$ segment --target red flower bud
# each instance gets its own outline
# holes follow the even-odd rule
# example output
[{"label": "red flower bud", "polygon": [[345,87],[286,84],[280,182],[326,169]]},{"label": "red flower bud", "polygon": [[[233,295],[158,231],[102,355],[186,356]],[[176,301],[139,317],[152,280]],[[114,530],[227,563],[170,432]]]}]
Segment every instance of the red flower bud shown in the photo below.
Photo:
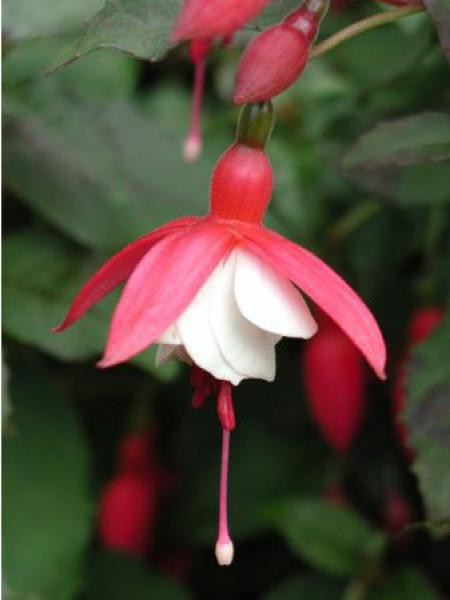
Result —
[{"label": "red flower bud", "polygon": [[326,325],[307,343],[302,359],[302,366],[303,378],[307,397],[312,415],[323,436],[330,446],[338,452],[347,452],[359,429],[364,402],[366,378],[366,372],[360,354],[352,343],[336,326]]},{"label": "red flower bud", "polygon": [[308,61],[309,51],[309,43],[304,33],[290,26],[285,24],[272,27],[255,38],[246,49],[243,55],[238,69],[233,99],[236,104],[265,101],[281,93],[291,86],[300,75]]},{"label": "red flower bud", "polygon": [[232,34],[260,13],[270,0],[185,0],[184,4],[171,37],[174,42],[197,38],[210,38],[227,36]]},{"label": "red flower bud", "polygon": [[137,436],[126,439],[121,446],[119,454],[119,472],[106,486],[101,496],[99,510],[99,537],[104,547],[111,550],[128,552],[137,556],[144,555],[148,550],[152,537],[157,513],[156,508],[159,491],[159,471],[152,461],[147,436]]}]

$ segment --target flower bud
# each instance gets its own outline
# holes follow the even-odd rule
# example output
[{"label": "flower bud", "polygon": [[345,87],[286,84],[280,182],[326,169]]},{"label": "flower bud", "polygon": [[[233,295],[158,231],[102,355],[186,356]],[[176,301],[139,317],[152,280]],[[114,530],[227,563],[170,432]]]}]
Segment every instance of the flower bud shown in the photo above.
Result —
[{"label": "flower bud", "polygon": [[366,373],[360,354],[348,338],[336,327],[332,325],[326,325],[319,328],[319,332],[308,342],[302,357],[302,365],[303,379],[308,403],[313,417],[323,436],[330,446],[338,452],[347,452],[359,429],[364,404]]},{"label": "flower bud", "polygon": [[272,194],[273,180],[272,169],[263,149],[272,131],[274,122],[273,109],[270,103],[246,105],[242,110],[237,130],[236,141],[220,158],[214,170],[211,183],[210,202],[210,213],[217,218],[255,222],[261,222]]},{"label": "flower bud", "polygon": [[301,32],[286,25],[277,25],[267,30],[255,38],[249,45],[243,55],[238,69],[233,99],[236,104],[265,101],[279,94],[292,85],[302,72],[308,60],[309,46],[306,36]]},{"label": "flower bud", "polygon": [[176,42],[189,39],[200,38],[211,38],[229,36],[259,14],[270,0],[185,0],[183,7],[171,36],[172,41]]},{"label": "flower bud", "polygon": [[283,22],[267,30],[255,38],[249,45],[243,55],[238,69],[233,100],[237,104],[266,101],[288,89],[302,73],[309,58],[309,49],[317,34],[320,22],[327,11],[329,6],[329,0],[306,0],[300,9],[290,14]]}]

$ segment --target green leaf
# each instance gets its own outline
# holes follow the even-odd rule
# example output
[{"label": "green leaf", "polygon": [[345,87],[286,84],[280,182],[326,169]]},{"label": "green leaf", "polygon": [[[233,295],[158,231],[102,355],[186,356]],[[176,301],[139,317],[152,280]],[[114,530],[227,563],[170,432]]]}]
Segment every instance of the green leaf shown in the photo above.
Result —
[{"label": "green leaf", "polygon": [[322,570],[333,575],[356,575],[361,573],[367,562],[377,557],[384,547],[385,539],[383,535],[374,531],[363,519],[349,509],[331,505],[321,500],[298,499],[284,502],[273,506],[268,516],[271,522],[295,552],[313,565]]},{"label": "green leaf", "polygon": [[448,358],[448,347],[450,336],[450,316],[445,321],[428,340],[418,346],[414,352],[409,367],[407,389],[407,405],[404,415],[410,434],[410,441],[416,453],[413,469],[418,477],[428,516],[436,521],[450,517],[450,362]]},{"label": "green leaf", "polygon": [[6,186],[52,224],[79,242],[98,249],[116,250],[161,224],[183,215],[204,213],[207,205],[209,179],[217,153],[210,149],[195,166],[184,163],[181,156],[181,137],[174,133],[163,130],[132,103],[117,103],[99,106],[58,97],[41,90],[43,97],[34,99],[33,106],[15,106],[15,117],[6,128],[6,141],[9,150],[5,157],[4,174]]},{"label": "green leaf", "polygon": [[88,455],[84,440],[74,414],[66,400],[38,364],[21,361],[12,371],[10,393],[14,408],[13,416],[4,441],[3,471],[4,475],[3,497],[4,525],[4,577],[6,597],[68,600],[73,598],[81,583],[82,556],[89,540],[91,523],[91,503],[88,497]]},{"label": "green leaf", "polygon": [[[91,55],[85,60],[68,67],[45,81],[45,86],[55,94],[71,95],[76,94],[82,98],[104,102],[129,97],[136,84],[138,63],[126,55],[110,52],[104,52]],[[42,84],[43,71],[61,42],[59,38],[39,38],[20,43],[11,47],[4,58],[3,67],[4,85],[9,94],[13,93],[22,100],[27,100],[30,96],[30,86],[36,82]]]},{"label": "green leaf", "polygon": [[366,600],[438,600],[438,594],[424,575],[414,567],[406,567],[389,576],[382,582],[370,590]]},{"label": "green leaf", "polygon": [[151,599],[166,600],[187,600],[188,595],[178,583],[153,572],[146,568],[145,564],[136,559],[129,556],[116,553],[97,553],[89,557],[86,589],[82,596],[82,600],[123,600],[127,598],[134,600],[147,600]]},{"label": "green leaf", "polygon": [[81,24],[84,19],[95,13],[102,4],[102,0],[65,0],[57,3],[52,0],[15,0],[5,0],[3,4],[3,28],[8,38],[21,39],[58,34],[73,29]]},{"label": "green leaf", "polygon": [[262,600],[292,600],[295,598],[299,599],[301,598],[315,600],[335,600],[342,597],[343,585],[341,581],[320,575],[312,574],[305,574],[292,577],[280,584],[262,597]]},{"label": "green leaf", "polygon": [[169,35],[181,5],[180,0],[106,0],[103,8],[87,23],[83,32],[58,58],[55,63],[50,67],[50,71],[60,68],[96,50],[103,48],[113,48],[127,53],[144,60],[156,61],[162,58],[171,46]]},{"label": "green leaf", "polygon": [[439,38],[443,51],[449,62],[450,62],[450,0],[424,0],[424,4],[431,16],[434,22],[438,32]]},{"label": "green leaf", "polygon": [[448,204],[450,200],[450,161],[420,164],[403,167],[390,166],[370,169],[357,168],[347,172],[350,179],[354,181],[367,191],[371,193],[376,193],[401,206],[407,207],[420,206],[436,206]]},{"label": "green leaf", "polygon": [[[82,286],[100,265],[99,261],[90,257],[80,256],[59,239],[31,231],[24,231],[6,237],[4,248],[4,295],[3,324],[5,332],[16,340],[33,346],[65,361],[92,359],[101,354],[106,338],[110,315],[118,294],[113,294],[91,309],[81,321],[64,333],[58,334],[52,333],[50,329],[61,322],[76,294]],[[179,369],[178,363],[172,362],[158,369],[154,365],[154,347],[135,358],[133,362],[159,379],[170,380],[177,376]]]},{"label": "green leaf", "polygon": [[344,158],[344,166],[348,168],[363,167],[368,169],[390,165],[411,165],[427,161],[439,161],[450,158],[450,116],[443,113],[424,113],[377,125],[374,129],[362,136]]},{"label": "green leaf", "polygon": [[[353,79],[356,88],[361,91],[369,90],[375,94],[379,92],[377,87],[391,81],[412,70],[415,65],[420,61],[430,44],[430,28],[427,18],[422,15],[417,15],[407,18],[411,22],[416,21],[420,26],[414,31],[405,31],[396,23],[387,25],[364,33],[349,40],[345,43],[333,49],[326,60],[330,61],[338,72],[342,72]],[[369,10],[375,13],[375,7]]]}]

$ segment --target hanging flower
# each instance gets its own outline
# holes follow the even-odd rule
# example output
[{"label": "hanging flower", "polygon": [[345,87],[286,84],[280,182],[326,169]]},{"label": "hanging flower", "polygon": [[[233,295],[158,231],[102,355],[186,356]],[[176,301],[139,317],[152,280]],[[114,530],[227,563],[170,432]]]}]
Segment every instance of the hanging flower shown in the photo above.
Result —
[{"label": "hanging flower", "polygon": [[349,449],[359,431],[365,401],[366,371],[361,355],[355,346],[341,330],[327,319],[321,318],[319,332],[305,348],[302,357],[302,373],[306,396],[312,416],[327,443],[337,452],[344,453]]},{"label": "hanging flower", "polygon": [[308,61],[310,47],[318,32],[319,25],[321,20],[328,10],[329,0],[306,0],[302,7],[285,18],[283,22],[268,29],[256,37],[247,47],[241,59],[237,74],[233,100],[237,104],[266,101],[288,89],[300,76]]},{"label": "hanging flower", "polygon": [[183,157],[188,162],[196,161],[202,150],[201,116],[206,63],[206,59],[216,38],[222,40],[222,47],[230,44],[235,32],[262,11],[269,0],[207,0],[186,0],[171,35],[172,41],[177,42],[185,40],[191,40],[189,46],[189,55],[194,68],[194,77],[190,128],[183,146]]},{"label": "hanging flower", "polygon": [[74,324],[93,306],[122,282],[126,284],[114,313],[104,356],[98,366],[109,367],[126,361],[153,344],[159,344],[157,359],[159,365],[173,355],[194,366],[193,379],[197,407],[210,392],[217,392],[217,408],[223,432],[219,530],[216,554],[220,564],[230,564],[233,556],[233,546],[227,529],[226,494],[230,434],[235,422],[231,395],[232,386],[249,377],[273,381],[275,376],[275,347],[281,337],[310,338],[318,328],[302,295],[300,289],[338,324],[366,358],[378,375],[384,378],[385,348],[382,336],[372,314],[350,287],[322,261],[306,250],[264,227],[262,220],[272,192],[272,170],[263,149],[273,127],[273,110],[270,103],[246,106],[242,112],[235,142],[219,160],[212,177],[210,211],[206,217],[185,217],[158,229],[128,246],[108,261],[88,282],[77,296],[65,320],[56,330],[61,331]]},{"label": "hanging flower", "polygon": [[173,30],[171,38],[175,42],[192,39],[221,38],[232,35],[244,25],[255,17],[263,10],[270,0],[185,0],[183,7]]}]

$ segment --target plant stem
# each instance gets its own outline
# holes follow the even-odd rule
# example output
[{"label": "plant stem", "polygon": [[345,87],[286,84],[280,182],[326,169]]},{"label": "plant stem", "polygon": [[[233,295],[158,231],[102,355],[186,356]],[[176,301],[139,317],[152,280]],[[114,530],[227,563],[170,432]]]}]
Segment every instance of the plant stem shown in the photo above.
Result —
[{"label": "plant stem", "polygon": [[341,30],[320,43],[314,46],[310,54],[310,58],[315,58],[325,53],[344,42],[355,37],[364,32],[395,21],[407,16],[423,11],[424,7],[422,3],[412,3],[408,6],[402,7],[377,14],[357,22]]}]

